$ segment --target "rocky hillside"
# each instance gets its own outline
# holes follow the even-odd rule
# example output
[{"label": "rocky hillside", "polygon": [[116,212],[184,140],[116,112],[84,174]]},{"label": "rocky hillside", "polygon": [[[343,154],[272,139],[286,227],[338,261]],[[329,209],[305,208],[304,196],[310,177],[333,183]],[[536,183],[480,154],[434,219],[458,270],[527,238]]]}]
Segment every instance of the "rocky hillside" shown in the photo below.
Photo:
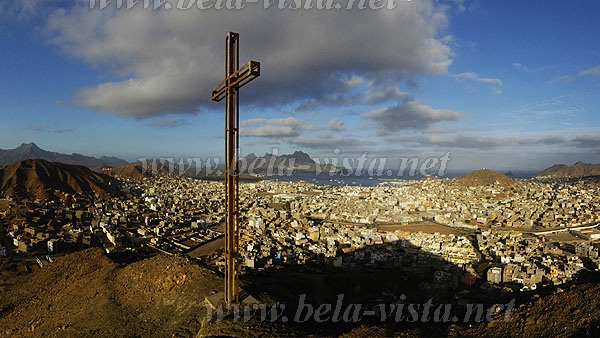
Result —
[{"label": "rocky hillside", "polygon": [[116,186],[116,180],[109,176],[95,172],[86,167],[35,159],[22,161],[0,168],[0,194],[7,196],[22,197],[38,199],[61,198],[67,194],[71,195],[108,197],[111,189]]},{"label": "rocky hillside", "polygon": [[544,170],[544,171],[537,175],[537,177],[566,178],[579,178],[592,176],[596,176],[600,175],[600,164],[591,164],[585,163],[580,161],[573,165],[574,166],[570,166],[563,164],[558,164]]},{"label": "rocky hillside", "polygon": [[139,180],[144,177],[144,176],[147,171],[144,170],[141,162],[130,163],[125,165],[114,168],[103,169],[102,172],[114,176],[118,178]]},{"label": "rocky hillside", "polygon": [[515,181],[507,176],[493,171],[488,169],[482,169],[470,173],[466,175],[456,178],[456,181],[465,186],[485,186],[498,184],[506,187],[511,185],[515,183]]},{"label": "rocky hillside", "polygon": [[[310,323],[251,320],[247,322],[229,317],[221,321],[207,321],[206,298],[222,291],[222,278],[183,257],[159,255],[123,267],[110,261],[100,249],[89,249],[57,259],[54,263],[36,271],[8,289],[0,292],[0,337],[124,337],[194,337],[217,336],[241,337],[278,336],[305,336],[384,337],[439,336],[539,337],[596,336],[600,335],[600,287],[597,276],[583,284],[557,289],[533,300],[518,301],[507,322],[504,313],[499,314],[494,322],[475,324],[385,322],[369,321],[349,326],[339,323],[326,326],[322,330]],[[292,317],[295,307],[289,304]]]},{"label": "rocky hillside", "polygon": [[85,166],[94,169],[99,169],[105,167],[114,167],[126,164],[128,162],[115,157],[108,157],[104,156],[100,158],[96,158],[74,153],[70,155],[47,151],[40,148],[34,143],[23,144],[15,149],[4,150],[0,149],[0,166],[12,164],[21,161],[29,159],[40,159],[53,162],[57,162]]},{"label": "rocky hillside", "polygon": [[598,280],[584,284],[573,286],[565,291],[559,289],[553,294],[538,299],[529,304],[519,306],[511,314],[509,321],[499,320],[491,323],[475,325],[471,327],[456,327],[451,331],[453,336],[464,336],[479,337],[483,336],[512,337],[596,337],[600,336],[600,300],[597,296],[600,291]]},{"label": "rocky hillside", "polygon": [[[166,161],[162,161],[159,159],[151,159],[144,163],[138,161],[114,168],[106,168],[102,170],[103,173],[111,175],[117,178],[139,180],[146,176],[157,175],[174,175],[187,177],[204,178],[207,176],[202,174],[207,171],[203,170],[197,170],[196,167],[188,165],[179,165],[181,164]],[[216,168],[214,173],[221,173]]]},{"label": "rocky hillside", "polygon": [[203,304],[205,296],[215,292],[222,283],[213,273],[199,268],[184,258],[160,256],[131,264],[123,268],[112,262],[98,249],[91,249],[59,258],[53,263],[29,276],[0,297],[0,336],[5,337],[151,337],[194,336],[199,330],[202,322],[206,317],[206,310]]}]

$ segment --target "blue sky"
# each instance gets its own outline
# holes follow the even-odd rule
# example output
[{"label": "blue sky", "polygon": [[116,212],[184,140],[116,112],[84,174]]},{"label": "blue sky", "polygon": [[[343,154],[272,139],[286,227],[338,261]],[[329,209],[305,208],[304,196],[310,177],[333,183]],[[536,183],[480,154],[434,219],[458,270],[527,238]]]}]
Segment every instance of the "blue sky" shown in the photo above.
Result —
[{"label": "blue sky", "polygon": [[240,32],[241,62],[251,59],[261,61],[262,76],[241,90],[241,152],[262,154],[277,146],[279,154],[302,150],[316,157],[333,157],[337,147],[345,157],[387,157],[392,168],[400,157],[440,157],[450,151],[449,169],[541,170],[555,163],[600,162],[600,20],[600,3],[593,0],[561,1],[458,1],[395,0],[396,8],[373,10],[279,10],[273,5],[265,10],[262,2],[250,3],[242,10],[177,9],[178,1],[169,1],[172,9],[144,9],[142,1],[130,9],[116,7],[116,0],[103,9],[90,9],[90,1],[26,0],[0,2],[0,149],[9,149],[31,140],[46,150],[95,156],[112,155],[132,161],[140,157],[210,157],[222,155],[223,104],[210,101],[210,90],[223,78],[224,34],[230,30]]}]

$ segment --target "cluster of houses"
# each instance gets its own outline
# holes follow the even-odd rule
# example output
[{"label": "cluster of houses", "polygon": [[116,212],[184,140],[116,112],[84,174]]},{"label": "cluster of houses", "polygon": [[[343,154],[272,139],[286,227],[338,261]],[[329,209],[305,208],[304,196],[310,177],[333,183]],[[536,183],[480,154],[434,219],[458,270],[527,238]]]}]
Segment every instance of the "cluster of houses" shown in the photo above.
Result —
[{"label": "cluster of houses", "polygon": [[569,227],[600,222],[600,184],[588,184],[584,181],[554,181],[522,180],[511,186],[505,186],[498,183],[494,185],[466,187],[458,181],[449,179],[430,178],[418,181],[386,182],[385,186],[373,187],[330,187],[322,188],[323,195],[311,195],[311,200],[291,205],[292,209],[304,214],[309,213],[328,220],[370,224],[377,223],[416,222],[426,219],[433,219],[437,222],[453,226],[474,229],[481,226],[496,227],[511,227],[519,229]]},{"label": "cluster of houses", "polygon": [[542,236],[525,235],[519,232],[511,232],[507,233],[490,231],[484,231],[476,236],[479,248],[485,259],[493,264],[487,271],[487,280],[493,284],[506,283],[513,283],[526,285],[532,285],[546,281],[558,285],[569,281],[580,271],[584,269],[582,258],[591,258],[591,266],[597,268],[600,261],[598,257],[598,249],[589,243],[581,242],[576,245],[578,249],[576,253],[573,245],[562,243],[554,243]]},{"label": "cluster of houses", "polygon": [[[485,276],[490,283],[515,283],[527,285],[548,281],[559,284],[569,280],[585,267],[582,259],[598,265],[597,243],[600,233],[587,229],[573,231],[574,241],[556,244],[540,236],[528,235],[526,229],[565,228],[600,221],[600,187],[596,184],[561,181],[546,182],[529,180],[507,187],[501,185],[464,187],[449,179],[426,179],[382,186],[319,186],[304,182],[279,182],[267,180],[240,184],[240,261],[246,271],[282,265],[322,268],[390,267],[408,271],[431,271],[421,267],[444,264],[465,269],[482,261],[492,263]],[[222,236],[223,206],[222,181],[205,181],[177,176],[150,176],[141,181],[123,180],[122,194],[110,200],[40,201],[13,201],[6,198],[0,205],[0,219],[6,232],[0,245],[0,256],[21,253],[55,253],[72,251],[95,245],[103,246],[107,252],[148,248],[172,254],[186,254]],[[451,232],[404,230],[401,226],[416,222],[435,222]],[[444,280],[447,276],[436,267],[437,279]],[[396,225],[398,229],[385,231],[386,227]],[[507,227],[514,231],[498,231]]]}]

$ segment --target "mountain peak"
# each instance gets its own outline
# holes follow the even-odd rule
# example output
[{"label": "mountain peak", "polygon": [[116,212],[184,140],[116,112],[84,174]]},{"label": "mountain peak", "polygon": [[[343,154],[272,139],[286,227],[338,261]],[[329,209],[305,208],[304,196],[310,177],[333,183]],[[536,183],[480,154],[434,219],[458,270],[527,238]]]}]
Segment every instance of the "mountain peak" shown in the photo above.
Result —
[{"label": "mountain peak", "polygon": [[28,143],[22,143],[17,149],[25,150],[29,151],[36,150],[41,150],[37,145],[36,143],[32,142]]},{"label": "mountain peak", "polygon": [[8,165],[10,164],[29,159],[41,159],[53,162],[58,162],[70,164],[81,165],[91,168],[97,169],[107,167],[121,166],[127,163],[126,161],[113,157],[104,157],[100,159],[92,157],[76,154],[69,155],[43,150],[34,142],[23,143],[18,147],[14,149],[4,150],[0,149],[0,166]]},{"label": "mountain peak", "polygon": [[[321,171],[328,171],[335,172],[343,170],[330,164],[321,165],[313,160],[310,155],[300,150],[297,150],[290,154],[281,154],[281,155],[270,153],[266,153],[263,157],[258,157],[253,153],[246,156],[243,160],[245,160],[247,164],[252,166],[253,170],[263,171],[267,171],[268,166],[272,166],[272,169],[285,168],[292,168],[299,171],[315,171],[318,165]],[[261,159],[261,161],[255,162],[257,159]]]},{"label": "mountain peak", "polygon": [[310,156],[310,155],[302,151],[296,151],[290,155],[283,155],[281,156],[282,158],[295,159],[296,163],[299,164],[315,164],[315,162]]},{"label": "mountain peak", "polygon": [[24,142],[24,144],[32,148],[36,148],[40,149],[39,148],[35,142],[32,142],[28,143],[25,144]]}]

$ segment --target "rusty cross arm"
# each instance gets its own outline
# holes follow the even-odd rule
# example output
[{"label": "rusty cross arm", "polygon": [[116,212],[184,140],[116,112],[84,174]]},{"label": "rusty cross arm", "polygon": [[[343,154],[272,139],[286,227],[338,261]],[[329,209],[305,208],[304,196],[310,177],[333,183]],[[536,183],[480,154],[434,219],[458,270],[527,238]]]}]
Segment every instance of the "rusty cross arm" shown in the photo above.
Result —
[{"label": "rusty cross arm", "polygon": [[233,88],[237,90],[253,80],[260,75],[260,62],[251,60],[237,70],[237,71],[226,78],[213,89],[212,94],[212,100],[218,102],[222,100],[226,97],[228,88]]}]

